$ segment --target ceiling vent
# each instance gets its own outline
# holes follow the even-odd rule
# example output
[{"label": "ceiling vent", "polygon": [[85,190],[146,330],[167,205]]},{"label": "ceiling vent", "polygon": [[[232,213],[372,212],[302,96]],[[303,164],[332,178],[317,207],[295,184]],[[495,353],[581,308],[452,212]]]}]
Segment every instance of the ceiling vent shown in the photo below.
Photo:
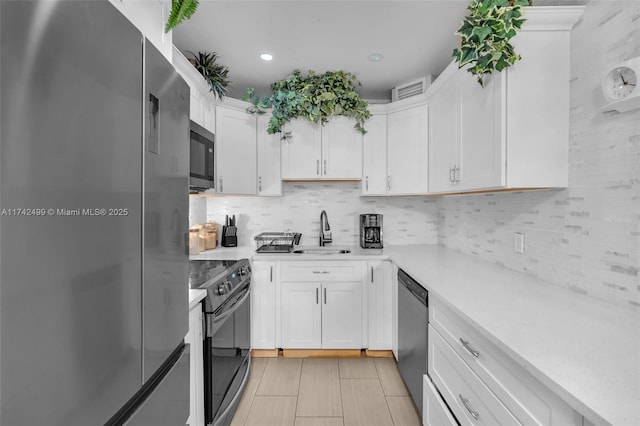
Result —
[{"label": "ceiling vent", "polygon": [[431,83],[431,75],[397,86],[392,89],[392,101],[396,101],[414,96],[423,94]]}]

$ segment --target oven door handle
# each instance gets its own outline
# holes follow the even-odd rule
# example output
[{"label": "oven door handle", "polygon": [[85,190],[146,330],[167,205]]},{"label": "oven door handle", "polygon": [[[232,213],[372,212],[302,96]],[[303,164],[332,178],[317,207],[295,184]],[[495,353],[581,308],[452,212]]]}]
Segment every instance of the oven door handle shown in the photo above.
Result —
[{"label": "oven door handle", "polygon": [[244,302],[249,296],[251,292],[251,285],[249,285],[245,291],[245,294],[236,302],[232,306],[232,307],[220,315],[217,316],[212,319],[212,322],[214,325],[220,323],[224,319],[234,313]]}]

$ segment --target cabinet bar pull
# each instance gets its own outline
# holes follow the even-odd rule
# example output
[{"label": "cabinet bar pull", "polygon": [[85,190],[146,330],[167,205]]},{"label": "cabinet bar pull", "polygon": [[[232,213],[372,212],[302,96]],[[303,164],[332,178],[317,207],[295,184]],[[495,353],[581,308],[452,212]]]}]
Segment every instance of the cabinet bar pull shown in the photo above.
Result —
[{"label": "cabinet bar pull", "polygon": [[319,290],[316,286],[316,304],[319,304]]},{"label": "cabinet bar pull", "polygon": [[220,191],[222,194],[223,190],[223,178],[221,175],[219,178],[220,187]]},{"label": "cabinet bar pull", "polygon": [[317,175],[320,175],[320,160],[317,160]]},{"label": "cabinet bar pull", "polygon": [[327,304],[327,291],[326,287],[322,290],[324,290],[324,304]]},{"label": "cabinet bar pull", "polygon": [[469,341],[462,339],[464,338],[459,338],[460,341],[464,348],[472,355],[477,358],[479,357],[480,353],[479,351],[473,348],[469,342]]},{"label": "cabinet bar pull", "polygon": [[258,181],[258,188],[259,192],[262,192],[262,187],[261,176],[259,176]]},{"label": "cabinet bar pull", "polygon": [[368,191],[369,190],[368,177],[367,175],[365,178],[365,183],[366,191]]},{"label": "cabinet bar pull", "polygon": [[371,267],[371,283],[375,282],[374,281],[374,269],[372,265]]},{"label": "cabinet bar pull", "polygon": [[391,177],[389,176],[387,176],[387,190],[390,191],[391,189]]},{"label": "cabinet bar pull", "polygon": [[270,266],[270,282],[273,282],[273,266]]},{"label": "cabinet bar pull", "polygon": [[456,165],[454,167],[454,184],[458,184],[460,181],[460,167]]},{"label": "cabinet bar pull", "polygon": [[473,408],[469,402],[469,400],[463,397],[462,394],[459,394],[459,398],[464,406],[472,417],[476,420],[480,419],[479,418],[479,413],[475,410]]},{"label": "cabinet bar pull", "polygon": [[453,171],[453,167],[454,166],[450,165],[449,174],[449,184],[452,185],[453,185],[453,176],[452,178]]},{"label": "cabinet bar pull", "polygon": [[326,159],[323,161],[324,165],[324,175],[328,174],[327,173],[327,161]]},{"label": "cabinet bar pull", "polygon": [[313,274],[329,274],[329,271],[313,271]]}]

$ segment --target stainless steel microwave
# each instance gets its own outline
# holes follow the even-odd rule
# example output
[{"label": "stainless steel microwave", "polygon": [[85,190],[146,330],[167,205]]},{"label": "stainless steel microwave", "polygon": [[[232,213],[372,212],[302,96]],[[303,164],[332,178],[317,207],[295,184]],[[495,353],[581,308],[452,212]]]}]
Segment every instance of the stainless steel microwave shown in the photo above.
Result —
[{"label": "stainless steel microwave", "polygon": [[190,192],[201,192],[206,190],[215,188],[215,163],[214,134],[192,121],[190,121]]}]

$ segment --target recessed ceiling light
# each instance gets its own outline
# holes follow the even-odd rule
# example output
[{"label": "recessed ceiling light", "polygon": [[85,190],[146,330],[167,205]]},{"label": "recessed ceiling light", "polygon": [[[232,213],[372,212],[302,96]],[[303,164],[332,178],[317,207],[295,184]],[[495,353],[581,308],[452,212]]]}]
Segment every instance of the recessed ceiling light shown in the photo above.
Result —
[{"label": "recessed ceiling light", "polygon": [[373,53],[368,56],[368,60],[372,62],[378,62],[382,61],[384,57],[382,54],[378,53]]},{"label": "recessed ceiling light", "polygon": [[262,53],[260,56],[260,58],[264,61],[268,62],[272,60],[273,58],[273,56],[271,54],[267,53]]}]

